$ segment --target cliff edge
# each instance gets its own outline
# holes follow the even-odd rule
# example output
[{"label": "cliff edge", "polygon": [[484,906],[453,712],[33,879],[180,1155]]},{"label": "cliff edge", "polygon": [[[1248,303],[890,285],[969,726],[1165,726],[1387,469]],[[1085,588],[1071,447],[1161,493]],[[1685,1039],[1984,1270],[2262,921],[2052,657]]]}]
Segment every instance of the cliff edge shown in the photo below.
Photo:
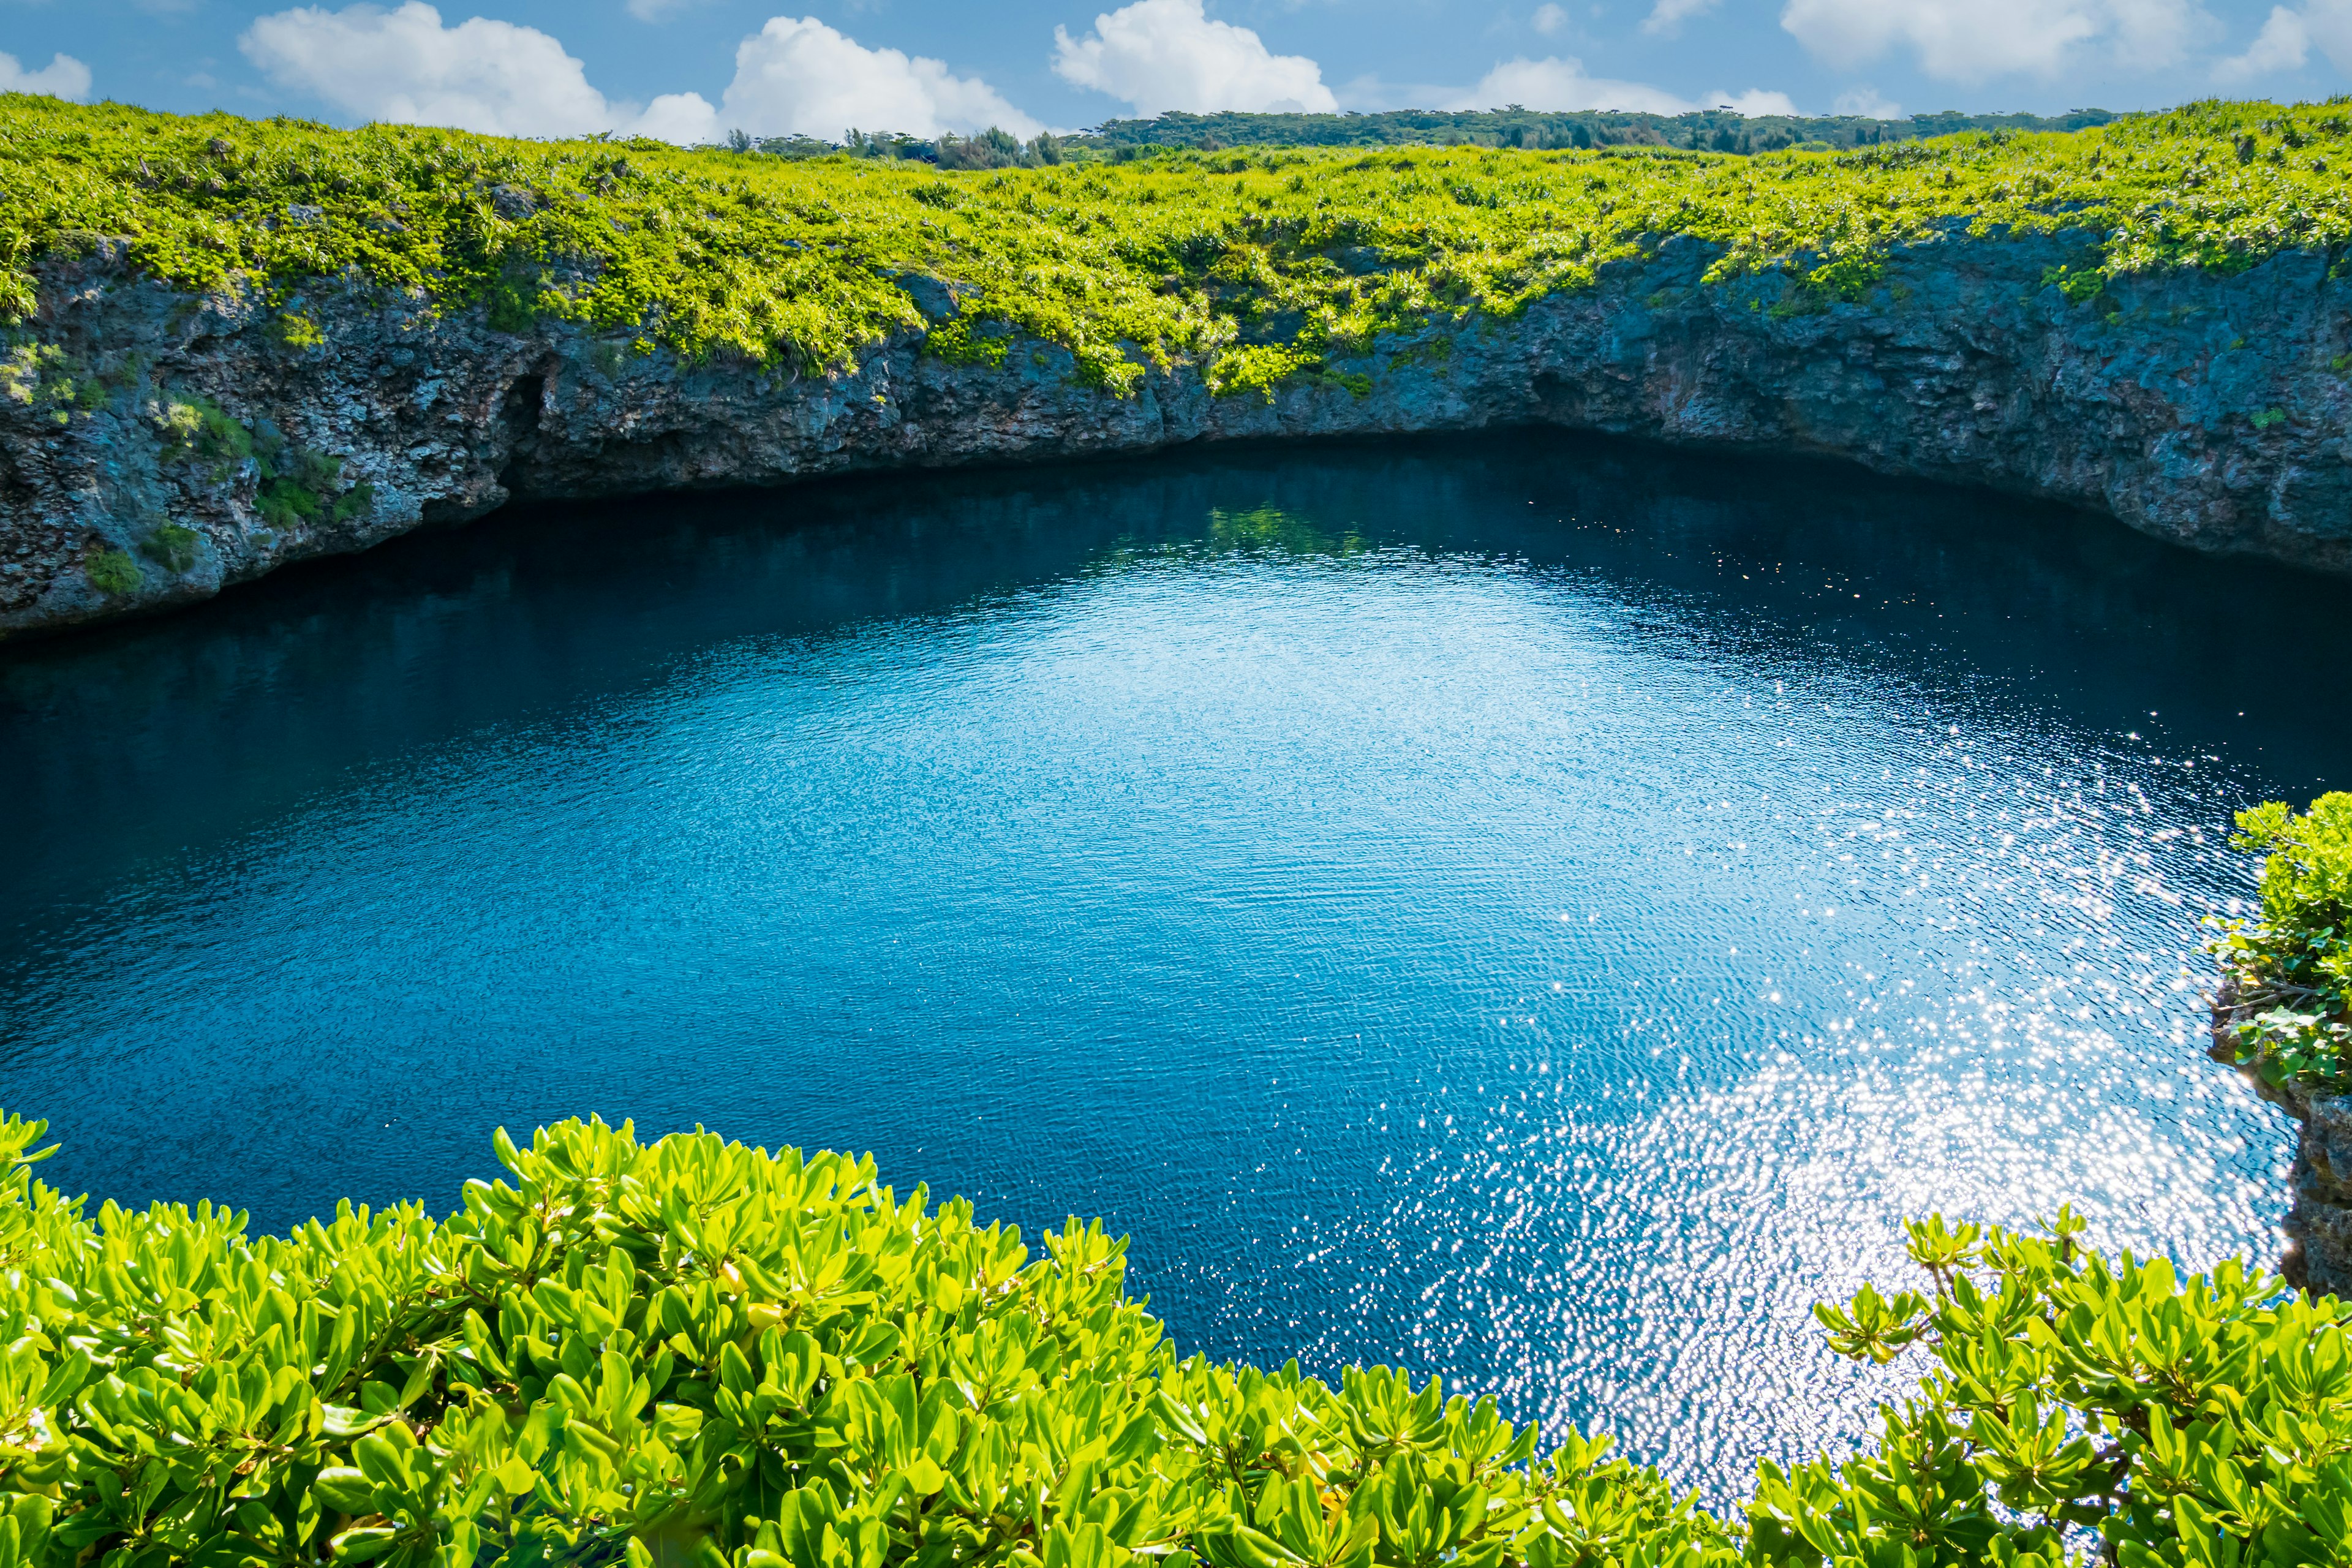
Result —
[{"label": "cliff edge", "polygon": [[1506,318],[1471,312],[1326,355],[1313,370],[1223,390],[1198,356],[1149,368],[1125,391],[1084,384],[1067,350],[1017,333],[974,357],[956,290],[920,274],[895,279],[923,324],[894,331],[843,365],[811,371],[652,346],[634,331],[548,319],[494,328],[491,312],[349,278],[311,287],[295,316],[257,289],[194,292],[143,275],[120,245],[40,269],[37,303],[0,376],[0,636],[18,637],[201,600],[294,560],[359,550],[422,526],[465,521],[514,499],[567,499],[698,488],[781,485],[814,476],[1137,453],[1201,440],[1398,434],[1528,424],[1622,433],[1714,448],[1832,455],[1877,469],[2069,501],[2198,550],[2254,553],[2330,571],[2352,571],[2352,284],[2333,279],[2325,255],[2289,251],[2230,276],[2187,268],[2117,279],[2082,301],[2062,281],[2085,236],[1977,236],[1959,226],[1892,250],[1876,282],[1853,302],[1808,296],[1774,273],[1706,282],[1722,247],[1687,236],[1601,268],[1592,287],[1542,297]]}]

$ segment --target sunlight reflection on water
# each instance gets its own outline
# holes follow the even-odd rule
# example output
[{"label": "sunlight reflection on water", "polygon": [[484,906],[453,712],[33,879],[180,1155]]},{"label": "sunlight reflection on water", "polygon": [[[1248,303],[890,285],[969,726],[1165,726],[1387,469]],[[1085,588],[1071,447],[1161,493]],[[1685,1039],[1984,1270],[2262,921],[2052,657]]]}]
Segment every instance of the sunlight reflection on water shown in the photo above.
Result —
[{"label": "sunlight reflection on water", "polygon": [[751,1141],[870,1147],[901,1189],[920,1178],[1033,1227],[1076,1210],[1133,1234],[1135,1276],[1184,1346],[1312,1367],[1391,1357],[1502,1394],[1512,1414],[1605,1429],[1718,1498],[1744,1492],[1752,1457],[1853,1442],[1893,1383],[1828,1356],[1809,1310],[1865,1279],[1900,1279],[1900,1219],[1927,1210],[2017,1223],[2075,1203],[2099,1246],[2167,1251],[2192,1265],[2274,1249],[2286,1142],[2274,1116],[2198,1054],[2197,917],[2246,889],[2222,838],[2235,805],[2346,778],[2341,746],[2273,703],[2216,595],[2316,595],[2307,579],[2202,562],[2010,503],[1526,440],[669,503],[489,529],[263,588],[183,620],[17,655],[0,668],[0,773],[27,850],[0,886],[0,1056],[7,1104],[58,1123],[59,1181],[124,1197],[218,1195],[279,1226],[341,1195],[448,1201],[488,1162],[487,1130],[597,1110],[652,1131],[701,1123]]}]

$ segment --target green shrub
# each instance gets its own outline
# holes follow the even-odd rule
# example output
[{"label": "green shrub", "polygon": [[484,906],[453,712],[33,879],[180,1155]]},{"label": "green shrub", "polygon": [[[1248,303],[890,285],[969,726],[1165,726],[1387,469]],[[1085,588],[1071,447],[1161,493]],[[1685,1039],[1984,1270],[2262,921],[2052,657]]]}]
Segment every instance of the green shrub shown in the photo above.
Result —
[{"label": "green shrub", "polygon": [[1748,1561],[1793,1568],[1924,1568],[1929,1564],[1994,1564],[2034,1568],[2101,1561],[2131,1568],[2280,1568],[2352,1563],[2352,1304],[2286,1291],[2279,1279],[2232,1261],[2183,1283],[2168,1258],[2105,1260],[2077,1246],[2080,1223],[2063,1210],[2046,1237],[1930,1221],[1909,1226],[1911,1257],[1927,1271],[1935,1294],[1863,1292],[1844,1309],[1816,1309],[1835,1349],[1859,1361],[1884,1362],[1924,1343],[1934,1363],[1915,1396],[1884,1408],[1875,1447],[1850,1460],[1817,1459],[1785,1472],[1766,1461],[1749,1513]]},{"label": "green shrub", "polygon": [[1550,1452],[1494,1406],[1379,1366],[1320,1380],[1181,1357],[1122,1287],[1126,1244],[1072,1219],[1033,1261],[1018,1233],[879,1184],[870,1159],[748,1149],[699,1131],[640,1146],[630,1128],[567,1121],[520,1146],[497,1134],[503,1180],[470,1183],[454,1216],[341,1207],[282,1237],[247,1237],[244,1215],[207,1205],[87,1210],[31,1177],[45,1124],[0,1119],[0,1568],[149,1568],[377,1562],[397,1568],[1727,1568],[1738,1561],[1885,1568],[2056,1562],[2096,1537],[2127,1566],[2351,1563],[2352,1371],[2341,1305],[2294,1298],[2232,1264],[2182,1286],[2167,1265],[2084,1256],[2064,1219],[2052,1239],[1916,1226],[1911,1242],[1937,1295],[1863,1296],[1822,1316],[1841,1351],[1874,1362],[1928,1345],[1937,1368],[1871,1455],[1762,1473],[1747,1528],[1719,1521],[1573,1430]]},{"label": "green shrub", "polygon": [[73,409],[90,414],[106,407],[111,399],[113,385],[128,379],[119,368],[111,376],[75,359],[60,345],[28,342],[15,344],[0,355],[0,397],[23,405],[40,405],[53,409],[59,423],[68,422]]},{"label": "green shrub", "polygon": [[142,545],[142,552],[172,573],[184,573],[195,563],[202,536],[197,531],[182,525],[167,523],[156,529]]},{"label": "green shrub", "polygon": [[1319,358],[1284,345],[1240,345],[1223,350],[1210,364],[1204,379],[1213,395],[1223,396],[1255,392],[1269,405],[1274,401],[1275,387],[1295,375],[1321,369]]},{"label": "green shrub", "polygon": [[312,317],[297,311],[290,311],[280,314],[276,322],[276,334],[281,345],[299,352],[320,346],[325,342],[325,335]]},{"label": "green shrub", "polygon": [[1577,1437],[1538,1460],[1535,1431],[1385,1369],[1349,1373],[1339,1391],[1301,1375],[1178,1359],[1155,1321],[1123,1296],[1124,1244],[1072,1220],[1034,1263],[1017,1233],[877,1184],[870,1160],[751,1150],[698,1132],[640,1147],[627,1128],[567,1122],[520,1148],[498,1135],[508,1180],[468,1184],[462,1211],[438,1224],[414,1205],[373,1214],[346,1206],[283,1237],[246,1238],[243,1215],[204,1205],[95,1215],[31,1179],[27,1160],[45,1128],[9,1118],[0,1138],[0,1568],[381,1561],[403,1568],[567,1563],[812,1568],[986,1563],[1010,1568],[1122,1568],[1140,1556],[1174,1568],[1360,1568],[1409,1562],[1565,1568],[1626,1553],[1694,1568],[1732,1561],[1729,1533],[1658,1479]]},{"label": "green shrub", "polygon": [[85,561],[85,572],[89,581],[100,592],[111,596],[121,596],[134,592],[143,582],[143,574],[129,554],[118,549],[104,549],[89,554]]},{"label": "green shrub", "polygon": [[164,402],[152,415],[160,438],[166,447],[202,459],[216,481],[229,478],[255,451],[255,434],[209,399],[200,396],[184,400],[174,399]]},{"label": "green shrub", "polygon": [[2252,919],[2221,921],[2210,949],[2218,957],[2229,984],[2230,1026],[2239,1058],[2273,1083],[2294,1081],[2339,1086],[2352,1082],[2352,794],[2338,792],[2319,796],[2306,814],[2297,815],[2283,803],[2273,802],[2239,813],[2233,847],[2266,855],[2260,879],[2258,913]]}]

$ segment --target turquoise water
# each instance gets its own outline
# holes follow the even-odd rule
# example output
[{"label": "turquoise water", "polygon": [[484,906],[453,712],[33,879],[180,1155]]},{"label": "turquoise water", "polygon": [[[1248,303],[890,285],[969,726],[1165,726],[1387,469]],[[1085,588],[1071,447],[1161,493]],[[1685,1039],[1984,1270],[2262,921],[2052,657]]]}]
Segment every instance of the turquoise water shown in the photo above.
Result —
[{"label": "turquoise water", "polygon": [[56,1123],[58,1182],[123,1200],[224,1198],[279,1227],[345,1196],[452,1205],[461,1178],[490,1169],[488,1131],[594,1110],[652,1133],[702,1123],[751,1142],[869,1148],[901,1188],[924,1180],[1028,1226],[1097,1213],[1133,1238],[1134,1278],[1184,1345],[1317,1367],[1387,1357],[1501,1392],[1516,1414],[1599,1426],[1719,1497],[1743,1491],[1750,1457],[1851,1440],[1887,1385],[1826,1355],[1807,1309],[1868,1279],[1900,1279],[1898,1218],[1927,1209],[2017,1222],[2074,1200],[2101,1242],[2210,1260],[2275,1251],[2288,1132],[2199,1050],[2197,918],[2248,890],[2221,837],[2236,805],[2352,784],[2352,743],[2282,671],[2342,669],[2352,645],[2341,584],[2168,550],[2091,518],[1806,468],[1734,466],[1532,436],[1392,448],[1328,448],[542,511],[284,575],[186,616],[0,655],[0,1103]]}]

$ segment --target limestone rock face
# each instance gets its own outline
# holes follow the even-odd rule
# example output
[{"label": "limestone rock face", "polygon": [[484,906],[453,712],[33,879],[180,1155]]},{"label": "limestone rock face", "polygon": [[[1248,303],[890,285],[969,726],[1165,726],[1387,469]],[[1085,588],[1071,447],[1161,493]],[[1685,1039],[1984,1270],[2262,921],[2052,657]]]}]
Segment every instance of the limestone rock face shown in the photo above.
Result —
[{"label": "limestone rock face", "polygon": [[[2250,1067],[2239,1065],[2239,1072],[2262,1098],[2283,1108],[2300,1123],[2296,1152],[2290,1176],[2291,1207],[2282,1225],[2288,1244],[2280,1267],[2291,1283],[2315,1293],[2352,1298],[2352,1096],[2293,1081],[2272,1085]],[[2210,1057],[2227,1065],[2238,1063],[2237,1026],[2258,1010],[2238,1003],[2234,982],[2225,982],[2213,1004]]]},{"label": "limestone rock face", "polygon": [[[115,249],[47,273],[30,342],[0,366],[0,637],[26,635],[199,600],[294,560],[361,549],[424,525],[464,521],[515,498],[582,498],[699,487],[775,486],[818,475],[1147,451],[1201,439],[1397,433],[1541,423],[1706,446],[1836,455],[1884,472],[1966,482],[2069,501],[2193,547],[2352,571],[2352,284],[2330,280],[2324,258],[2288,254],[2230,279],[2189,271],[2122,282],[2094,301],[2074,302],[2043,278],[2081,258],[2090,236],[1984,239],[1958,230],[1898,253],[1867,301],[1805,310],[1777,277],[1702,285],[1714,249],[1686,237],[1507,321],[1471,317],[1397,337],[1273,391],[1213,397],[1194,363],[1151,371],[1130,397],[1074,384],[1070,356],[1051,345],[1015,341],[1001,366],[951,365],[928,354],[919,331],[872,347],[853,370],[814,373],[641,352],[635,336],[546,321],[518,331],[356,282],[314,285],[298,299],[303,331],[289,332],[287,300],[184,295],[130,272]],[[899,280],[932,321],[968,307],[939,279]]]},{"label": "limestone rock face", "polygon": [[2300,1092],[2287,1101],[2303,1122],[2292,1177],[2294,1205],[2284,1223],[2302,1278],[2296,1281],[2315,1291],[2352,1298],[2352,1094]]}]

